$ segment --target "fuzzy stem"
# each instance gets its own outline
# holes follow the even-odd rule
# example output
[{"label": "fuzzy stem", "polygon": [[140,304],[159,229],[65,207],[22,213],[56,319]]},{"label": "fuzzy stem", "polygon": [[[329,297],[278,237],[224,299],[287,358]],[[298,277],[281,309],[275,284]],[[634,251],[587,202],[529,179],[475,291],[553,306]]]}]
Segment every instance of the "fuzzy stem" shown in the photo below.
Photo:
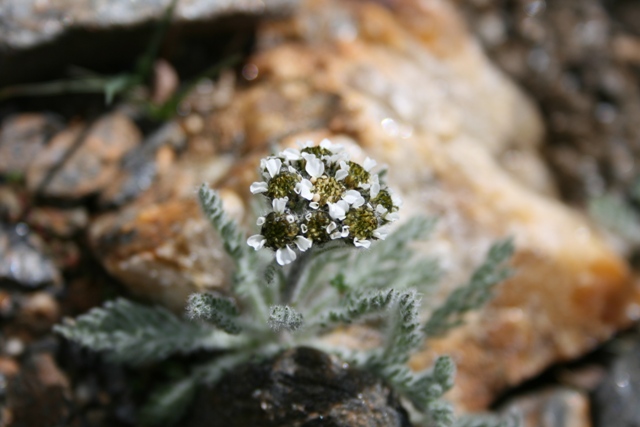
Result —
[{"label": "fuzzy stem", "polygon": [[[309,286],[313,284],[313,278],[310,278],[297,286],[292,296],[292,300],[299,302],[303,306],[316,305],[307,300],[310,297]],[[312,255],[314,260],[324,254],[339,249],[351,249],[341,241],[333,241],[322,247],[316,248],[315,249]],[[323,286],[327,283],[325,282],[322,286]],[[344,255],[348,257],[348,254]]]},{"label": "fuzzy stem", "polygon": [[269,316],[269,310],[265,300],[264,296],[258,286],[254,285],[255,286],[250,286],[247,295],[251,305],[253,306],[253,312],[257,313],[257,317],[266,320]]},{"label": "fuzzy stem", "polygon": [[306,267],[312,259],[315,252],[318,252],[312,248],[311,249],[302,253],[293,263],[288,273],[282,293],[282,300],[283,304],[288,305],[291,301],[300,283],[300,279],[305,272]]}]

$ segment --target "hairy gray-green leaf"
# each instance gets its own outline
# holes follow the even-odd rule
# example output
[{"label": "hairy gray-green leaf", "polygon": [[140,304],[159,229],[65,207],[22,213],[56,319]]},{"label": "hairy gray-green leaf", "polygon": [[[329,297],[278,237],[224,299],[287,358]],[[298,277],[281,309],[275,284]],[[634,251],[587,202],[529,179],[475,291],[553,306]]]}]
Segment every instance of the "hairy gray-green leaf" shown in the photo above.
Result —
[{"label": "hairy gray-green leaf", "polygon": [[442,335],[447,331],[462,324],[463,316],[470,311],[480,308],[491,299],[493,287],[507,278],[511,273],[510,269],[505,265],[513,254],[514,248],[511,238],[493,243],[484,261],[474,272],[468,283],[454,290],[440,307],[434,311],[424,327],[424,332],[430,337]]},{"label": "hairy gray-green leaf", "polygon": [[232,299],[224,297],[219,297],[209,294],[193,294],[189,297],[186,310],[188,317],[194,320],[204,320],[212,324],[230,334],[237,334],[241,332],[241,329],[233,319],[238,316],[238,309],[235,303]]},{"label": "hairy gray-green leaf", "polygon": [[358,291],[347,294],[339,303],[338,307],[334,309],[330,309],[324,312],[317,323],[324,328],[334,327],[340,324],[350,324],[359,321],[368,316],[381,313],[391,305],[396,299],[399,293],[394,289],[376,291]]},{"label": "hairy gray-green leaf", "polygon": [[399,294],[392,313],[391,314],[391,321],[385,339],[383,347],[383,357],[388,364],[402,364],[407,362],[411,353],[419,348],[424,343],[424,336],[420,329],[420,323],[418,317],[418,311],[420,304],[420,298],[415,291],[409,290]]},{"label": "hairy gray-green leaf", "polygon": [[422,217],[414,217],[401,226],[385,240],[376,243],[367,251],[357,251],[353,259],[349,261],[349,268],[344,270],[345,282],[355,288],[369,287],[374,288],[379,288],[393,287],[397,289],[415,288],[422,289],[426,286],[434,283],[440,276],[440,269],[434,260],[416,259],[414,251],[410,247],[411,243],[426,239],[432,231],[435,223],[433,219]]},{"label": "hairy gray-green leaf", "polygon": [[271,307],[268,322],[269,325],[272,330],[277,331],[283,330],[294,331],[298,330],[303,325],[304,321],[302,314],[301,314],[289,306],[276,305]]},{"label": "hairy gray-green leaf", "polygon": [[421,372],[412,372],[405,364],[387,365],[379,365],[371,367],[400,393],[411,401],[416,408],[421,411],[426,411],[431,403],[437,401],[448,390],[452,387],[455,375],[455,365],[451,358],[446,356],[441,356],[436,361],[433,367],[429,370]]},{"label": "hairy gray-green leaf", "polygon": [[436,282],[442,273],[435,260],[416,257],[411,244],[426,238],[433,228],[434,220],[422,217],[415,217],[406,222],[384,240],[376,242],[368,250],[348,250],[352,248],[338,246],[314,258],[295,296],[295,300],[311,305],[317,305],[318,289],[323,289],[329,281],[344,290],[351,289],[384,289],[392,287],[398,289],[415,288],[423,292]]},{"label": "hairy gray-green leaf", "polygon": [[449,403],[441,401],[433,401],[428,404],[426,412],[428,416],[429,420],[429,427],[449,427],[453,426],[455,419],[453,408]]},{"label": "hairy gray-green leaf", "polygon": [[199,193],[199,197],[202,208],[205,214],[213,226],[220,234],[223,240],[223,244],[226,251],[234,260],[238,261],[246,257],[249,252],[249,247],[246,245],[244,233],[240,232],[236,223],[228,217],[223,208],[221,200],[217,192],[208,187],[205,183],[200,188]]},{"label": "hairy gray-green leaf", "polygon": [[195,323],[184,321],[162,307],[151,307],[131,302],[124,298],[106,302],[103,308],[95,308],[73,320],[55,326],[55,331],[67,338],[95,351],[106,351],[109,357],[116,362],[137,365],[164,359],[173,353],[188,353],[203,348],[211,348],[215,346],[211,329]]},{"label": "hairy gray-green leaf", "polygon": [[253,250],[248,246],[244,235],[239,229],[235,221],[229,218],[224,211],[221,200],[217,192],[211,189],[205,183],[199,189],[199,198],[203,211],[222,239],[224,248],[234,261],[236,268],[234,276],[234,291],[238,296],[246,298],[255,311],[258,318],[267,318],[267,307],[264,296],[260,288],[261,279],[257,270],[258,258]]}]

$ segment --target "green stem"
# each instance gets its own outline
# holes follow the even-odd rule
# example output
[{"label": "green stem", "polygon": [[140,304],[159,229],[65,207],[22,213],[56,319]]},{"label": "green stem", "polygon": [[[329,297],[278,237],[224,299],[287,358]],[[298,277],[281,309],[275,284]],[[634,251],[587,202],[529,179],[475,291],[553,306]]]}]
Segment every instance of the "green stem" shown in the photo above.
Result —
[{"label": "green stem", "polygon": [[[307,300],[309,296],[309,286],[313,284],[314,280],[307,280],[304,282],[302,282],[297,285],[295,291],[292,295],[292,301],[300,302],[302,306],[307,306],[309,305]],[[337,249],[343,249],[347,248],[342,241],[333,241],[320,248],[314,248],[312,255],[312,257],[314,260],[318,257],[327,253],[333,251]],[[322,270],[314,272],[317,274],[321,272]],[[345,256],[349,256],[346,253]],[[313,267],[311,270],[313,273]]]},{"label": "green stem", "polygon": [[253,311],[256,315],[259,320],[266,322],[269,316],[269,312],[268,307],[266,303],[264,294],[262,292],[258,277],[253,277],[253,282],[250,286],[246,286],[246,294],[248,298],[250,303],[253,307]]},{"label": "green stem", "polygon": [[301,278],[304,274],[307,266],[313,257],[315,250],[312,248],[306,252],[303,252],[293,263],[288,273],[282,293],[282,303],[286,305],[292,302],[293,298],[297,295],[297,290],[301,282]]}]

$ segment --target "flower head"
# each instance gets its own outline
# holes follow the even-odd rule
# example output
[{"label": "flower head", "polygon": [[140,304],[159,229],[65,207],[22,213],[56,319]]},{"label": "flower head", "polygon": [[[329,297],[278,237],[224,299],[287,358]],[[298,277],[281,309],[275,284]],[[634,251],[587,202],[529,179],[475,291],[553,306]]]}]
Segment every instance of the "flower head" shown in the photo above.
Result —
[{"label": "flower head", "polygon": [[252,193],[261,194],[271,202],[272,211],[257,220],[261,229],[260,233],[249,238],[247,243],[256,250],[266,247],[276,252],[276,261],[283,266],[297,259],[296,251],[306,251],[314,245],[321,245],[333,240],[341,240],[356,247],[368,248],[374,240],[384,239],[387,233],[385,225],[396,220],[400,201],[373,171],[377,163],[368,157],[362,165],[352,161],[342,147],[325,139],[317,146],[307,142],[300,150],[289,148],[276,155],[261,160],[260,167],[263,181],[253,183],[250,188]]}]

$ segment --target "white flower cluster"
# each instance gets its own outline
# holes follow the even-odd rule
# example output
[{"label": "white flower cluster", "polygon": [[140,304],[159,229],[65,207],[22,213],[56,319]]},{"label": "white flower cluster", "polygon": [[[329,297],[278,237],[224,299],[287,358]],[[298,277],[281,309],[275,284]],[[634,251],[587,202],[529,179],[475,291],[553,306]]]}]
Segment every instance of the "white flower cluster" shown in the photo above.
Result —
[{"label": "white flower cluster", "polygon": [[260,167],[264,181],[254,182],[249,189],[254,194],[262,194],[270,200],[273,210],[263,217],[258,218],[257,225],[261,226],[261,233],[250,237],[247,243],[256,250],[266,247],[276,251],[276,261],[281,265],[289,264],[296,259],[296,250],[305,251],[315,245],[320,245],[333,240],[341,239],[357,247],[368,248],[373,240],[386,238],[386,225],[398,218],[397,210],[402,202],[380,180],[379,175],[372,172],[377,163],[367,157],[362,166],[349,160],[349,156],[341,147],[325,139],[317,146],[307,142],[300,150],[289,148],[276,155],[262,159]]}]

